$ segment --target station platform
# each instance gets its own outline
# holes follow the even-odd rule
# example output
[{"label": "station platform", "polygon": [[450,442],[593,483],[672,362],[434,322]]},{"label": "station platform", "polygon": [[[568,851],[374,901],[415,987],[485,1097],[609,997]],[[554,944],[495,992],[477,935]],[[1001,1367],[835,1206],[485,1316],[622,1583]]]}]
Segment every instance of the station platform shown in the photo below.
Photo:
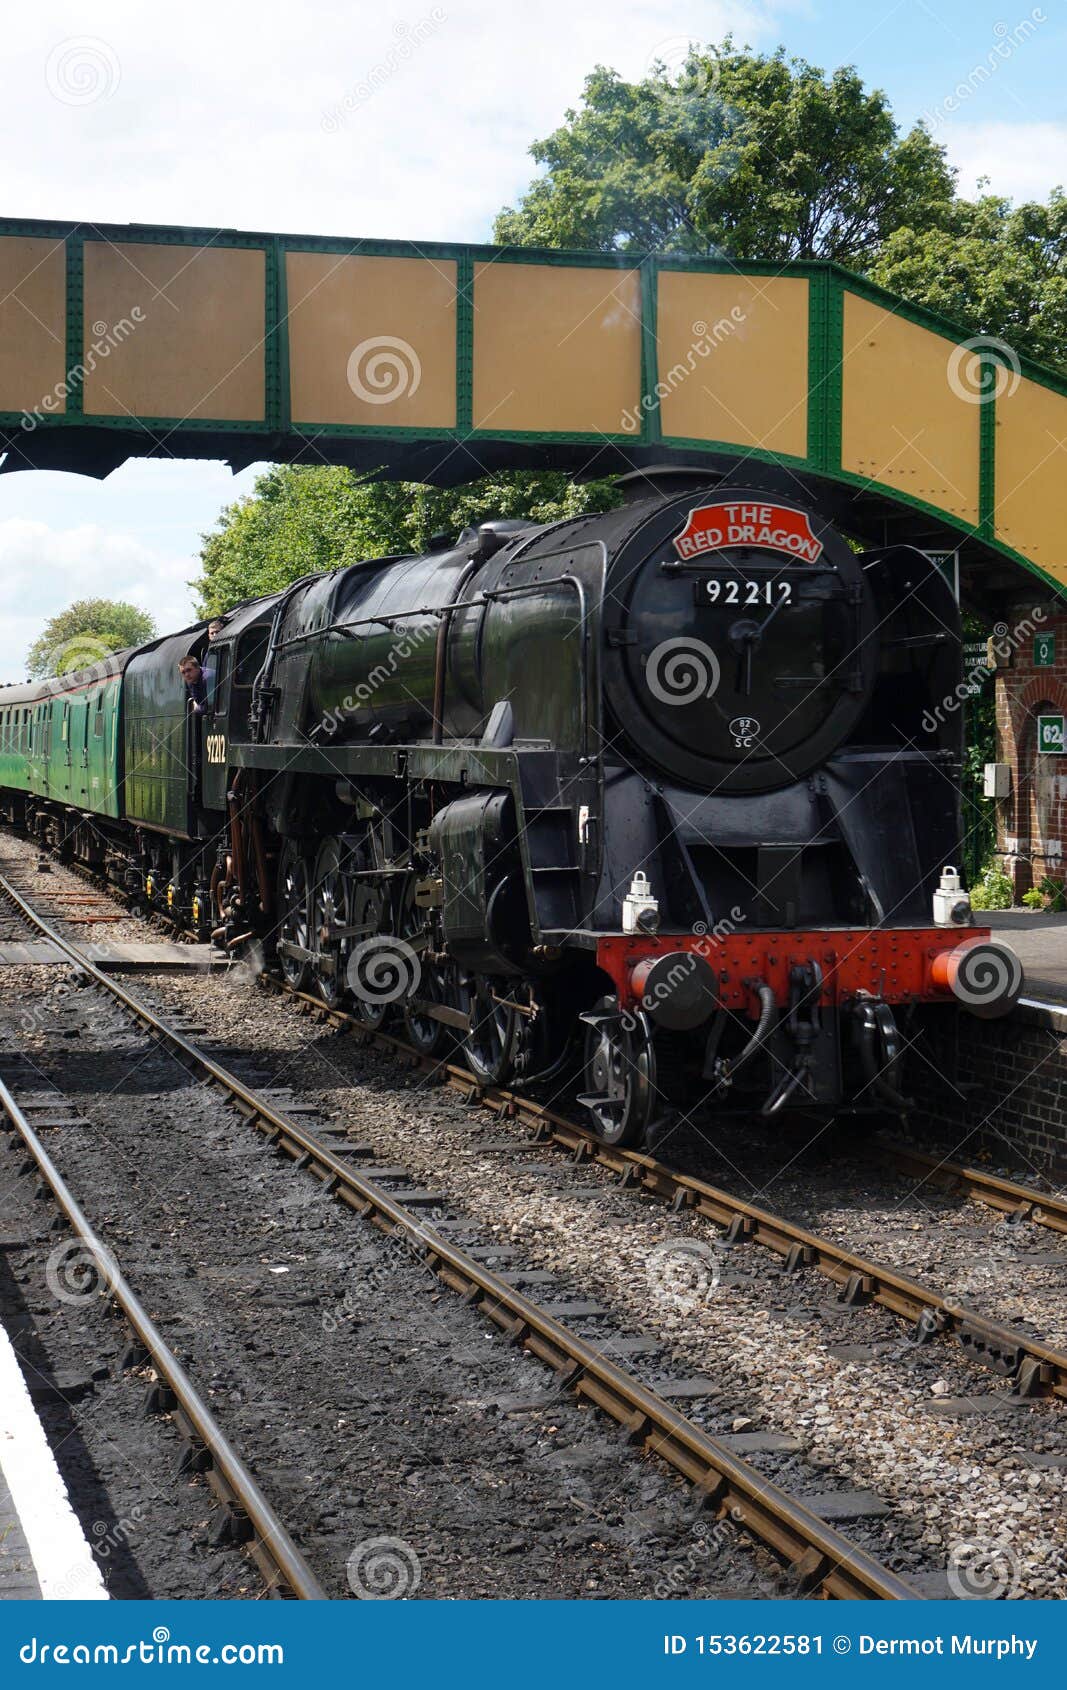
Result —
[{"label": "station platform", "polygon": [[975,911],[975,922],[989,926],[995,936],[1003,938],[1018,955],[1025,971],[1024,997],[1054,1004],[1067,1004],[1067,914],[1014,909],[999,911]]},{"label": "station platform", "polygon": [[0,1600],[108,1600],[99,1565],[69,1500],[67,1491],[9,1336],[0,1325]]}]

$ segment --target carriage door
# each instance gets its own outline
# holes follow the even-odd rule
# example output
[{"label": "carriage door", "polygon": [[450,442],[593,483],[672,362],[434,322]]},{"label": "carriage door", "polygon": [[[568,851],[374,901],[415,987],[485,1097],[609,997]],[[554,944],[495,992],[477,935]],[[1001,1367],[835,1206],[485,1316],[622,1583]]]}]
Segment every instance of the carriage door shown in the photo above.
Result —
[{"label": "carriage door", "polygon": [[61,737],[63,757],[63,765],[61,777],[63,783],[61,796],[68,801],[72,797],[73,777],[71,747],[71,707],[69,701],[64,701],[62,708],[61,725]]},{"label": "carriage door", "polygon": [[81,700],[82,711],[79,738],[79,767],[77,785],[82,804],[88,807],[89,803],[89,744],[91,701],[89,694],[84,694]]}]

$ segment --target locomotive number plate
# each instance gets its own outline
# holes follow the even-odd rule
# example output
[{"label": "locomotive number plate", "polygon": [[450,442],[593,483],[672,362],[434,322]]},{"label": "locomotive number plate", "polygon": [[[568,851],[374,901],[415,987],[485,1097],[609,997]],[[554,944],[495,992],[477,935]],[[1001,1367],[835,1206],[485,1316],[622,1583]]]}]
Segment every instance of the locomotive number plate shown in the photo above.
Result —
[{"label": "locomotive number plate", "polygon": [[791,601],[793,597],[793,583],[787,580],[745,580],[732,576],[725,579],[713,576],[697,580],[696,585],[696,603],[753,606],[773,606]]},{"label": "locomotive number plate", "polygon": [[206,736],[205,748],[207,761],[212,764],[226,764],[226,738],[224,734],[216,733]]}]

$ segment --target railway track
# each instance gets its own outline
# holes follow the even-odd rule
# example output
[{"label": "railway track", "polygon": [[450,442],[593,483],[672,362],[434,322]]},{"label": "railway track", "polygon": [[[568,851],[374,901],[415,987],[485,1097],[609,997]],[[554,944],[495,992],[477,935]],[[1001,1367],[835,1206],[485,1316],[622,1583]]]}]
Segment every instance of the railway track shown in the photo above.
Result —
[{"label": "railway track", "polygon": [[[567,1151],[574,1160],[595,1164],[617,1174],[621,1186],[667,1200],[675,1210],[702,1215],[724,1229],[726,1243],[756,1243],[780,1257],[785,1272],[812,1268],[837,1285],[842,1304],[873,1303],[912,1323],[916,1342],[928,1342],[939,1336],[953,1337],[971,1360],[1010,1380],[1014,1391],[1022,1397],[1048,1396],[1067,1400],[1067,1355],[1018,1330],[947,1299],[936,1289],[866,1257],[701,1178],[674,1169],[645,1153],[609,1146],[574,1121],[543,1104],[504,1088],[482,1088],[472,1074],[459,1065],[424,1059],[406,1043],[384,1032],[367,1030],[347,1011],[327,1007],[310,994],[294,992],[274,975],[266,975],[264,984],[293,998],[307,1015],[353,1030],[368,1043],[390,1049],[501,1118],[526,1121],[536,1135],[535,1142]],[[1043,1201],[1037,1192],[1028,1194],[1034,1202]]]},{"label": "railway track", "polygon": [[53,943],[95,988],[116,1000],[143,1029],[224,1096],[238,1114],[299,1167],[317,1174],[327,1191],[389,1235],[409,1239],[440,1280],[478,1309],[509,1339],[555,1370],[562,1388],[605,1413],[626,1431],[629,1441],[674,1469],[693,1486],[704,1507],[767,1545],[790,1568],[799,1591],[833,1598],[895,1600],[915,1597],[918,1592],[887,1567],[678,1411],[667,1398],[648,1386],[524,1292],[455,1243],[397,1194],[367,1176],[357,1164],[365,1148],[318,1136],[193,1043],[187,1035],[105,973],[30,904],[6,879],[0,877],[0,893],[25,921]]},{"label": "railway track", "polygon": [[[912,1323],[914,1340],[923,1343],[944,1335],[956,1341],[971,1360],[1008,1380],[1018,1396],[1067,1398],[1067,1354],[1019,1330],[942,1296],[938,1290],[834,1242],[696,1176],[687,1175],[644,1153],[608,1146],[579,1123],[544,1104],[506,1088],[485,1087],[462,1065],[425,1057],[391,1033],[367,1029],[353,1013],[326,1005],[311,993],[297,991],[273,973],[260,976],[267,989],[283,992],[318,1020],[355,1032],[365,1042],[393,1052],[498,1116],[526,1121],[540,1143],[568,1152],[575,1160],[593,1162],[617,1175],[621,1185],[667,1199],[676,1210],[700,1214],[723,1228],[727,1243],[754,1243],[780,1256],[785,1272],[813,1268],[837,1286],[841,1302],[850,1306],[871,1302]],[[1067,1201],[971,1165],[962,1164],[901,1143],[889,1142],[875,1146],[877,1156],[895,1171],[935,1181],[1009,1215],[1067,1233]],[[99,885],[91,871],[78,869],[82,878]]]},{"label": "railway track", "polygon": [[922,1179],[965,1194],[977,1202],[1007,1214],[1013,1221],[1027,1221],[1067,1235],[1067,1199],[997,1175],[988,1170],[923,1151],[917,1147],[895,1141],[878,1142],[873,1148],[877,1156],[902,1175],[917,1175]]},{"label": "railway track", "polygon": [[[724,1229],[727,1243],[754,1243],[780,1256],[785,1272],[812,1268],[837,1285],[842,1304],[873,1303],[912,1323],[915,1342],[927,1342],[943,1335],[955,1340],[971,1360],[1008,1380],[1019,1396],[1067,1398],[1067,1353],[943,1296],[936,1289],[817,1234],[705,1180],[676,1170],[646,1153],[609,1146],[576,1121],[542,1103],[506,1088],[485,1087],[462,1065],[422,1056],[403,1040],[380,1030],[369,1030],[348,1010],[326,1006],[316,995],[296,991],[273,973],[260,977],[268,989],[285,993],[317,1020],[353,1031],[367,1043],[394,1052],[500,1117],[526,1121],[540,1143],[568,1152],[575,1160],[593,1162],[617,1175],[621,1185],[666,1199],[677,1210],[700,1214]],[[896,1171],[933,1179],[1009,1215],[1067,1233],[1067,1201],[979,1169],[893,1142],[877,1146],[877,1155]]]},{"label": "railway track", "polygon": [[156,1402],[171,1413],[185,1441],[188,1465],[201,1473],[229,1514],[230,1539],[241,1544],[260,1570],[271,1597],[323,1601],[327,1596],[251,1471],[217,1421],[208,1404],[121,1271],[114,1256],[92,1226],[27,1115],[5,1081],[0,1078],[0,1106],[43,1179],[84,1251],[85,1267],[93,1270],[127,1323],[134,1341],[126,1356],[129,1367],[151,1364],[157,1376]]}]

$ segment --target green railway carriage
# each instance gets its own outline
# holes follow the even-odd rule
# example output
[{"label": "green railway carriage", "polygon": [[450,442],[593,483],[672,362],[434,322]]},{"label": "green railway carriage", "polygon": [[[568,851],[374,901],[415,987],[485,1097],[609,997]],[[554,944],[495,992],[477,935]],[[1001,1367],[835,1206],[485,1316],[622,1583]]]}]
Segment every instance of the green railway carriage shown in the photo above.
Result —
[{"label": "green railway carriage", "polygon": [[8,688],[0,692],[0,781],[8,808],[20,805],[21,819],[36,812],[35,800],[69,807],[85,818],[96,817],[116,821],[122,818],[122,678],[127,653],[108,660],[104,674],[96,670]]},{"label": "green railway carriage", "polygon": [[[218,916],[211,888],[226,879],[229,781],[228,746],[245,735],[253,683],[263,660],[274,599],[254,602],[230,617],[225,634],[209,651],[204,624],[116,655],[90,670],[0,689],[0,815],[28,831],[42,846],[103,871],[129,891],[206,932]],[[178,662],[190,652],[204,662],[211,681],[205,712],[193,714]]]},{"label": "green railway carriage", "polygon": [[125,802],[126,820],[176,838],[188,839],[196,834],[195,801],[195,778],[199,763],[199,722],[190,714],[186,689],[177,667],[181,658],[202,644],[184,631],[139,649],[131,657],[124,676]]}]

